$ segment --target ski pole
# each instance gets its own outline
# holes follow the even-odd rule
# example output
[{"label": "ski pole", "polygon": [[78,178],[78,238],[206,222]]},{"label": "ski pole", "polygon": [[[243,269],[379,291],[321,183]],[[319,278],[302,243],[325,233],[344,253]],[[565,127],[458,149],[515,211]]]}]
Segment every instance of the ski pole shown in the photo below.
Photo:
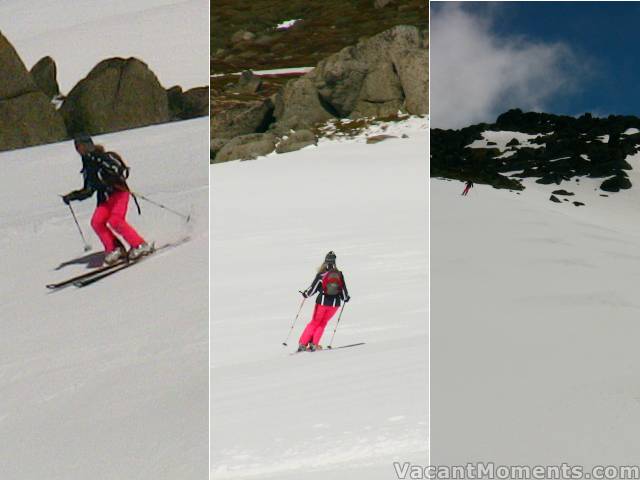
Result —
[{"label": "ski pole", "polygon": [[287,346],[287,342],[294,328],[301,311],[306,300],[306,297],[304,297],[301,303],[298,311],[292,324],[287,336],[285,340],[282,344],[283,346]]},{"label": "ski pole", "polygon": [[186,220],[186,222],[189,222],[190,220],[191,215],[186,215],[182,213],[176,211],[164,205],[154,201],[148,198],[143,195],[137,193],[131,192],[134,195],[149,203],[150,203],[158,207],[166,210]]},{"label": "ski pole", "polygon": [[344,302],[341,310],[332,335],[331,340],[327,348],[330,349],[332,348],[332,345],[335,335],[336,332],[343,312],[346,305]]},{"label": "ski pole", "polygon": [[84,246],[84,251],[87,252],[91,250],[91,246],[87,243],[74,211],[70,203],[68,204],[67,204],[70,210],[78,230],[82,239]]}]

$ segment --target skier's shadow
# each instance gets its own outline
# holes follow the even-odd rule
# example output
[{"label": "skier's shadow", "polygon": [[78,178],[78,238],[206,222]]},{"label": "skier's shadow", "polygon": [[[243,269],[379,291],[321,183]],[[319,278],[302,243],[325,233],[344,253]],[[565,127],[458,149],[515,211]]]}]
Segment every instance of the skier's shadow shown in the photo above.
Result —
[{"label": "skier's shadow", "polygon": [[56,267],[55,270],[60,270],[65,267],[72,265],[80,265],[85,264],[87,269],[96,268],[102,266],[104,262],[104,252],[95,252],[84,256],[73,259],[63,262]]}]

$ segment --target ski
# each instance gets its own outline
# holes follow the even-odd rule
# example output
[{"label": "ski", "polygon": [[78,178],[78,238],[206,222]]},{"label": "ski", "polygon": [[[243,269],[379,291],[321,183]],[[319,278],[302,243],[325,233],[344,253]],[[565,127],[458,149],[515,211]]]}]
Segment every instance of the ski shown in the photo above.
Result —
[{"label": "ski", "polygon": [[84,273],[67,279],[57,283],[47,284],[46,287],[51,290],[54,290],[71,285],[77,281],[91,277],[116,268],[128,262],[126,259],[115,263],[111,265],[107,265],[95,268],[89,271]]},{"label": "ski", "polygon": [[291,355],[295,355],[301,353],[307,353],[305,352],[312,353],[326,351],[352,347],[363,345],[366,343],[364,342],[360,342],[358,343],[338,346],[336,347],[329,347],[318,349],[313,352],[309,351],[310,350],[296,351],[293,352],[289,354]]},{"label": "ski", "polygon": [[328,346],[327,348],[323,348],[321,351],[333,350],[337,349],[353,347],[363,345],[366,343],[364,342],[360,342],[358,343],[351,344],[345,345],[343,345],[335,347]]},{"label": "ski", "polygon": [[[83,283],[82,287],[94,282],[85,283],[88,279],[95,277],[103,278],[112,271],[119,270],[125,266],[130,266],[131,263],[136,263],[136,261],[132,262],[127,258],[125,258],[112,265],[103,266],[65,280],[60,282],[46,285],[47,288],[54,291],[78,283]],[[187,236],[173,243],[166,243],[158,247],[154,248],[153,253],[170,248],[176,247],[189,241],[191,237]]]},{"label": "ski", "polygon": [[112,275],[120,271],[130,267],[138,263],[153,254],[153,252],[136,260],[131,261],[127,261],[121,264],[119,264],[117,268],[110,269],[101,273],[82,279],[73,282],[73,285],[78,288],[82,288],[92,284],[96,282]]}]

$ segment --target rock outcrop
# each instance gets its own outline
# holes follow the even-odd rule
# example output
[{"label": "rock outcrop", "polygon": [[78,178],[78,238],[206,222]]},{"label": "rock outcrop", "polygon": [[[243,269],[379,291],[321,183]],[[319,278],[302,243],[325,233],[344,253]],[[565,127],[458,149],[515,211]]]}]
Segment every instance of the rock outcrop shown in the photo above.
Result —
[{"label": "rock outcrop", "polygon": [[61,109],[68,131],[72,135],[78,132],[86,132],[92,134],[99,134],[166,122],[170,121],[170,116],[167,92],[160,84],[156,76],[145,63],[135,58],[111,58],[101,62],[92,69],[90,73],[71,90]]},{"label": "rock outcrop", "polygon": [[233,160],[249,160],[254,159],[260,156],[266,155],[274,151],[277,139],[276,136],[270,133],[264,133],[260,134],[252,134],[239,136],[228,142],[221,148],[215,157],[215,163]]},{"label": "rock outcrop", "polygon": [[268,128],[272,120],[274,108],[272,101],[269,99],[262,101],[258,101],[241,104],[230,105],[213,115],[211,119],[211,132],[212,138],[229,139],[241,135],[245,135],[253,133],[264,133]]},{"label": "rock outcrop", "polygon": [[320,62],[315,69],[302,78],[290,81],[285,87],[276,103],[276,119],[281,129],[310,127],[315,123],[334,117],[360,118],[366,116],[387,116],[401,111],[421,115],[428,113],[428,46],[423,33],[415,26],[397,26],[363,41],[352,47],[348,47]]},{"label": "rock outcrop", "polygon": [[329,109],[324,106],[312,79],[306,76],[289,82],[282,91],[277,94],[275,100],[275,105],[274,116],[277,120],[276,129],[284,133],[292,129],[303,128],[310,128],[317,123],[322,123],[337,116],[329,112]]},{"label": "rock outcrop", "polygon": [[309,130],[300,130],[291,133],[291,134],[283,138],[278,144],[276,148],[276,153],[285,153],[298,150],[311,145],[317,145],[318,140],[315,134]]},{"label": "rock outcrop", "polygon": [[209,87],[199,87],[193,88],[184,92],[180,86],[175,86],[167,90],[168,103],[171,117],[172,120],[184,120],[209,115]]},{"label": "rock outcrop", "polygon": [[234,89],[237,93],[252,94],[258,92],[261,87],[262,83],[262,79],[251,71],[243,71]]},{"label": "rock outcrop", "polygon": [[51,57],[47,56],[41,59],[34,65],[30,71],[30,73],[37,87],[50,99],[57,97],[60,93],[59,86],[57,80],[57,68],[54,60]]},{"label": "rock outcrop", "polygon": [[627,178],[625,174],[618,174],[606,180],[601,184],[600,189],[604,191],[611,192],[617,192],[623,189],[628,189],[632,187],[631,181]]},{"label": "rock outcrop", "polygon": [[0,151],[59,141],[67,137],[67,133],[62,118],[51,103],[49,98],[40,90],[10,42],[0,32]]}]

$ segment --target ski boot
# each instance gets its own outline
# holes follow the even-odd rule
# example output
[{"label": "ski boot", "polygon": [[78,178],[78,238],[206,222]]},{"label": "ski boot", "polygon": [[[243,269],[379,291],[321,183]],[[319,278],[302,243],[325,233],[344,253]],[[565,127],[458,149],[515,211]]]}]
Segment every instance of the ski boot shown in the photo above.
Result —
[{"label": "ski boot", "polygon": [[307,345],[299,344],[297,351],[298,352],[302,352],[307,350]]},{"label": "ski boot", "polygon": [[129,259],[133,261],[143,256],[148,255],[153,252],[154,248],[152,244],[149,244],[145,242],[137,247],[133,248],[129,251]]},{"label": "ski boot", "polygon": [[126,256],[124,249],[119,246],[113,250],[105,254],[104,263],[107,265],[113,265]]},{"label": "ski boot", "polygon": [[316,344],[312,343],[310,343],[308,349],[311,352],[315,352],[318,348],[318,346]]}]

